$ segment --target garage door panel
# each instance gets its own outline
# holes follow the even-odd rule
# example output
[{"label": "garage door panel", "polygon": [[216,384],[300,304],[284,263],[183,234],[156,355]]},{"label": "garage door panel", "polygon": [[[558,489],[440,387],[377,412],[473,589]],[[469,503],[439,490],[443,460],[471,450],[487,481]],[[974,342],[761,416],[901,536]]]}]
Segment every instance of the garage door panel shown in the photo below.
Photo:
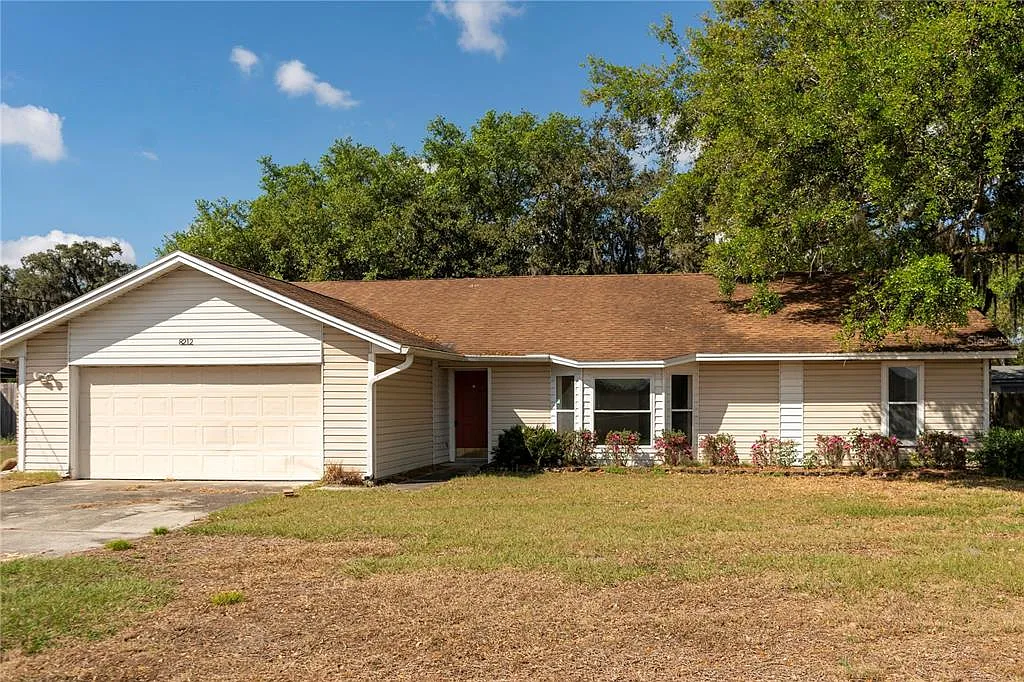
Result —
[{"label": "garage door panel", "polygon": [[201,403],[202,414],[206,417],[223,417],[228,415],[228,401],[227,397],[221,396],[203,396]]},{"label": "garage door panel", "polygon": [[[201,412],[201,399],[197,396],[188,396],[184,397],[173,397],[171,401],[171,417],[193,417],[198,416]],[[169,385],[165,387],[170,391],[175,390],[181,391],[185,386],[181,385],[175,386]],[[195,385],[194,389],[198,390],[200,385]]]},{"label": "garage door panel", "polygon": [[296,448],[308,451],[319,446],[321,430],[320,426],[303,426],[299,425],[294,428],[294,440],[293,444]]},{"label": "garage door panel", "polygon": [[231,416],[236,417],[250,417],[259,415],[258,404],[258,399],[254,396],[235,396],[230,398],[228,402]]},{"label": "garage door panel", "polygon": [[232,367],[104,367],[82,368],[79,410],[81,473],[94,478],[164,479],[269,479],[314,480],[322,474],[320,367],[314,366]]},{"label": "garage door panel", "polygon": [[142,426],[142,443],[145,448],[161,448],[166,449],[172,445],[171,434],[171,428],[168,426]]}]

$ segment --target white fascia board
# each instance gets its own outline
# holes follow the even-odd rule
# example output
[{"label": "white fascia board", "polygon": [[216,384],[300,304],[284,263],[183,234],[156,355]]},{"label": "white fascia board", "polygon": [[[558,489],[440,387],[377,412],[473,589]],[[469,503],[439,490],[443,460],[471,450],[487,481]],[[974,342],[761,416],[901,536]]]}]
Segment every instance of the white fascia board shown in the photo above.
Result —
[{"label": "white fascia board", "polygon": [[163,274],[183,264],[270,301],[386,349],[391,352],[401,352],[403,348],[401,344],[272,291],[222,270],[182,252],[175,252],[148,265],[83,295],[0,336],[0,349],[35,334],[52,325],[97,306],[104,302]]},{"label": "white fascia board", "polygon": [[420,356],[474,363],[503,363],[548,362],[556,365],[579,369],[632,369],[663,368],[698,362],[753,361],[834,361],[879,360],[980,359],[1015,358],[1017,351],[960,351],[885,353],[791,353],[711,354],[693,353],[663,360],[581,361],[550,354],[533,354],[516,356],[500,355],[462,355],[458,353],[427,350],[417,352]]},{"label": "white fascia board", "polygon": [[699,362],[732,361],[778,361],[782,360],[805,361],[881,360],[900,360],[975,359],[1015,358],[1017,351],[919,351],[915,352],[814,353],[794,353],[726,354],[696,354],[695,359]]}]

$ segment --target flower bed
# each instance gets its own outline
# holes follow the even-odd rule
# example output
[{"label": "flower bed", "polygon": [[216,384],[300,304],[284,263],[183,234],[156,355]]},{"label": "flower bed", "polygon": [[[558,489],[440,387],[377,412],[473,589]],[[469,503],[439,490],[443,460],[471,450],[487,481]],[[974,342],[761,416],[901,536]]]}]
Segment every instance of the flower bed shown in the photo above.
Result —
[{"label": "flower bed", "polygon": [[[515,470],[578,471],[686,471],[701,473],[760,473],[772,475],[796,475],[825,476],[847,474],[889,477],[912,470],[924,473],[935,470],[954,473],[967,471],[968,458],[981,461],[977,455],[969,452],[967,439],[947,432],[926,432],[920,436],[912,454],[894,437],[857,430],[851,431],[848,437],[833,434],[816,436],[814,449],[800,456],[797,443],[763,433],[750,447],[749,463],[740,463],[734,436],[727,433],[707,434],[701,437],[696,454],[684,433],[667,430],[655,438],[652,449],[641,448],[639,434],[632,431],[610,431],[599,446],[594,432],[587,430],[559,433],[549,428],[516,426],[503,432],[492,454],[494,468]],[[990,454],[985,471],[1000,471],[992,462],[997,457]],[[1018,452],[1013,448],[1003,446],[998,452]],[[1009,454],[1002,459],[1013,460]]]}]

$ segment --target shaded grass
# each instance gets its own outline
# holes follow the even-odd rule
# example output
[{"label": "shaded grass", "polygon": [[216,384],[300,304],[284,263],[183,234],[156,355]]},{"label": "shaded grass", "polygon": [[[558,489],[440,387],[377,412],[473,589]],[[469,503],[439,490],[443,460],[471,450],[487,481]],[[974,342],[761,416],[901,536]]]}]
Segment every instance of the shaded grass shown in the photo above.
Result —
[{"label": "shaded grass", "polygon": [[161,606],[170,600],[172,591],[169,585],[140,577],[130,568],[115,560],[81,556],[55,559],[26,558],[0,563],[0,626],[2,651],[18,648],[27,653],[34,653],[48,646],[61,637],[68,636],[96,639],[113,632],[121,625],[123,616],[128,612],[149,610]]},{"label": "shaded grass", "polygon": [[39,471],[29,472],[13,471],[0,477],[0,492],[6,492],[20,488],[29,487],[57,482],[61,480],[60,474],[55,471]]},{"label": "shaded grass", "polygon": [[485,476],[458,479],[427,491],[409,493],[387,486],[357,491],[304,490],[297,498],[271,497],[215,513],[207,521],[190,528],[189,533],[292,537],[312,541],[384,538],[397,544],[392,554],[351,559],[342,568],[355,577],[442,567],[474,571],[517,570],[555,572],[584,583],[611,584],[654,575],[689,581],[707,581],[723,577],[764,577],[783,587],[814,593],[889,590],[910,594],[928,592],[1024,595],[1024,538],[1011,531],[1024,521],[1024,497],[1013,491],[958,487],[936,482],[732,476],[553,473],[533,477]]}]

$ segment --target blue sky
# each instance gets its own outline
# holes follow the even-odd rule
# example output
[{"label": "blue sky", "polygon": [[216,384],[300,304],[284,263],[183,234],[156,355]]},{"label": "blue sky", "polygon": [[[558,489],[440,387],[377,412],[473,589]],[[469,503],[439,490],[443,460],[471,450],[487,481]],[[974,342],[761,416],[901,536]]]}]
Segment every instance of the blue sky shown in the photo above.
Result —
[{"label": "blue sky", "polygon": [[318,159],[334,139],[347,136],[385,149],[394,143],[418,151],[428,120],[440,114],[466,126],[488,110],[585,112],[579,97],[588,80],[582,64],[589,53],[628,65],[654,61],[662,54],[647,27],[669,12],[679,26],[697,24],[707,5],[678,3],[289,3],[75,3],[53,4],[3,2],[0,6],[0,85],[2,89],[0,219],[3,263],[11,263],[27,252],[80,236],[115,238],[129,244],[137,263],[149,262],[164,234],[189,225],[195,198],[251,198],[258,193],[257,157],[268,154],[283,163]]}]

